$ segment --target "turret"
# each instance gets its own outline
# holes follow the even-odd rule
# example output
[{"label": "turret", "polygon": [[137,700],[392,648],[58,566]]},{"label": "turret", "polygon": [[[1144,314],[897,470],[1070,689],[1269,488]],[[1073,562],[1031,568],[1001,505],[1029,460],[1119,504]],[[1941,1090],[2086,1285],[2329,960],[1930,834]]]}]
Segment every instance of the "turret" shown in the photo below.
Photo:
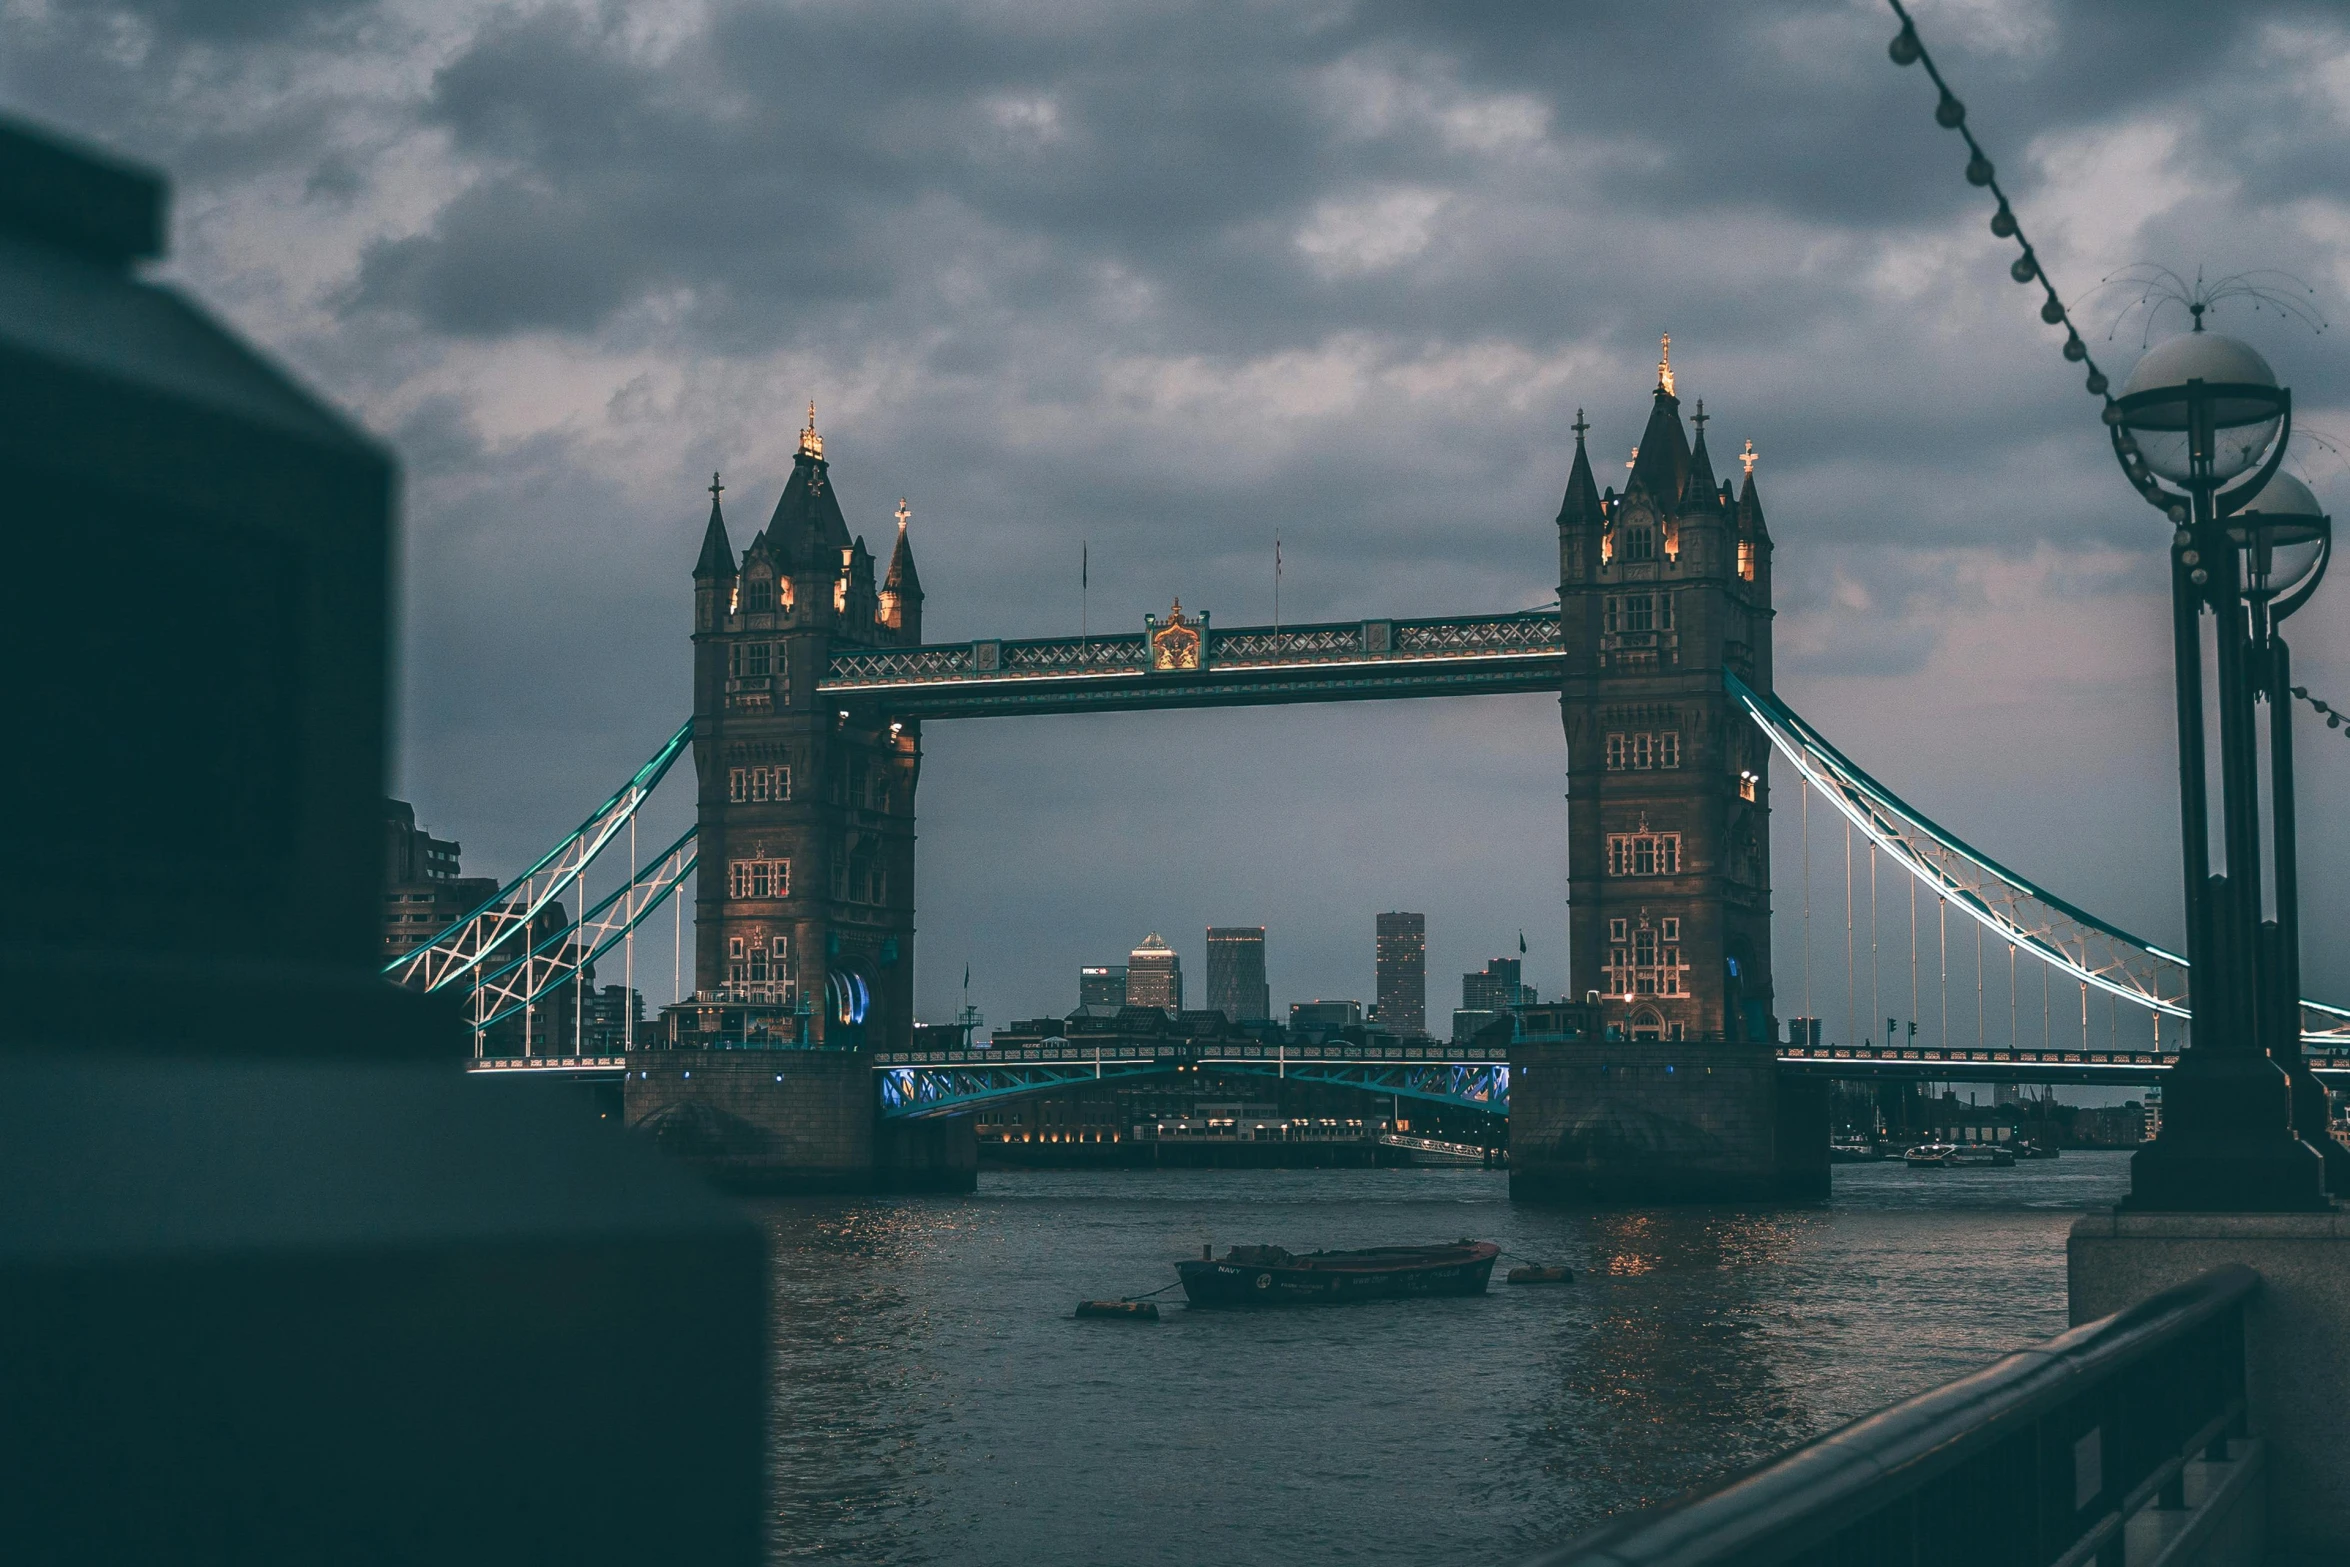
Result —
[{"label": "turret", "polygon": [[910,509],[902,496],[896,512],[898,526],[896,542],[879,599],[879,614],[884,625],[896,632],[900,643],[910,645],[920,642],[923,595],[908,534]]},{"label": "turret", "polygon": [[715,471],[709,491],[712,503],[703,541],[693,574],[695,585],[695,626],[697,630],[710,630],[728,609],[736,573],[736,563],[721,511],[720,498],[724,487]]}]

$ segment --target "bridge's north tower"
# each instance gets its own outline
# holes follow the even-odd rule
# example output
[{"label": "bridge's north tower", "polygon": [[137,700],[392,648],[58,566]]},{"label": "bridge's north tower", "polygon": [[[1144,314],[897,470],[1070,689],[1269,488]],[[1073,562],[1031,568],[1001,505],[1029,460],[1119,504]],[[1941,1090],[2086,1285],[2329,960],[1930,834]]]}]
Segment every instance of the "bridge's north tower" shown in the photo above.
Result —
[{"label": "bridge's north tower", "polygon": [[914,801],[920,761],[919,724],[837,706],[816,692],[834,650],[918,643],[923,598],[900,504],[895,552],[880,583],[863,537],[852,538],[832,483],[812,405],[792,472],[767,525],[736,560],[723,520],[715,478],[710,518],[694,573],[694,746],[698,775],[699,848],[694,1001],[683,1019],[686,1043],[703,1036],[882,1049],[907,1047],[913,1018]]},{"label": "bridge's north tower", "polygon": [[1569,757],[1570,958],[1575,989],[1601,993],[1606,1023],[1628,1040],[1772,1041],[1767,742],[1724,690],[1724,669],[1760,692],[1771,689],[1771,545],[1749,460],[1741,488],[1715,479],[1699,403],[1694,448],[1685,430],[1667,357],[1623,494],[1596,486],[1578,417],[1576,454],[1558,521],[1565,665],[1561,703]]}]

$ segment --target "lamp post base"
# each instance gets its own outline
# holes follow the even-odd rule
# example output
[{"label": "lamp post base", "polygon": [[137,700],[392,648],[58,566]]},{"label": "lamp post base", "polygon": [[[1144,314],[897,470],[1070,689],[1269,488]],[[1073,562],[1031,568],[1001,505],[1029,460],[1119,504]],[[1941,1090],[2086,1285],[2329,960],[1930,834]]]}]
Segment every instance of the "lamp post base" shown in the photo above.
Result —
[{"label": "lamp post base", "polygon": [[2292,1132],[2289,1078],[2266,1054],[2190,1047],[2173,1067],[2164,1086],[2164,1127],[2159,1137],[2132,1156],[2132,1191],[2119,1207],[2126,1211],[2211,1212],[2308,1212],[2328,1209],[2324,1155]]}]

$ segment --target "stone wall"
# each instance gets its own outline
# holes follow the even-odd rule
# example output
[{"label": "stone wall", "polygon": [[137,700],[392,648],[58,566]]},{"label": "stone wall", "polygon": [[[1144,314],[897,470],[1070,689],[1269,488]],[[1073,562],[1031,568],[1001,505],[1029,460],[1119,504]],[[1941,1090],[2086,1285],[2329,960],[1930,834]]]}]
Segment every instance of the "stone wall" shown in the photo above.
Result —
[{"label": "stone wall", "polygon": [[870,1054],[835,1050],[656,1050],[630,1054],[624,1092],[624,1120],[631,1131],[731,1188],[754,1191],[972,1190],[976,1181],[976,1143],[969,1117],[898,1125],[879,1121]]},{"label": "stone wall", "polygon": [[1809,1200],[1828,1195],[1826,1085],[1781,1074],[1769,1044],[1620,1043],[1520,1045],[1511,1048],[1511,1194],[1516,1200],[1628,1202]]}]

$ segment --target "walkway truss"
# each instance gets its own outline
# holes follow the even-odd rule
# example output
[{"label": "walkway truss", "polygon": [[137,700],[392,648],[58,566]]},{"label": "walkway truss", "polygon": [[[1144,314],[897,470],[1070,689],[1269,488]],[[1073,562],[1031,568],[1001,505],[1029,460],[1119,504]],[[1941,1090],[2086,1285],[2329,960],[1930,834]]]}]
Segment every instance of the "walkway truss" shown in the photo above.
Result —
[{"label": "walkway truss", "polygon": [[[985,1049],[922,1053],[934,1064],[909,1065],[883,1064],[876,1073],[883,1116],[893,1119],[930,1119],[966,1113],[974,1108],[1113,1081],[1124,1087],[1135,1080],[1201,1070],[1330,1085],[1507,1116],[1509,1070],[1505,1062],[1470,1060],[1372,1060],[1376,1047],[1342,1045],[1292,1047],[1269,1057],[1260,1046],[1244,1057],[1216,1047],[1126,1047],[1094,1053],[1080,1046],[1029,1048],[998,1052]],[[1466,1049],[1416,1046],[1414,1054],[1471,1055]]]},{"label": "walkway truss", "polygon": [[[1775,696],[1759,694],[1725,671],[1725,685],[1808,786],[1828,800],[1877,847],[1934,893],[1984,925],[1993,935],[2077,981],[2165,1017],[2188,1017],[2188,961],[2087,913],[2040,888],[1934,823],[1868,775]],[[2330,1051],[2350,1048],[2350,1011],[2305,999],[2301,1002],[2304,1045]]]}]

